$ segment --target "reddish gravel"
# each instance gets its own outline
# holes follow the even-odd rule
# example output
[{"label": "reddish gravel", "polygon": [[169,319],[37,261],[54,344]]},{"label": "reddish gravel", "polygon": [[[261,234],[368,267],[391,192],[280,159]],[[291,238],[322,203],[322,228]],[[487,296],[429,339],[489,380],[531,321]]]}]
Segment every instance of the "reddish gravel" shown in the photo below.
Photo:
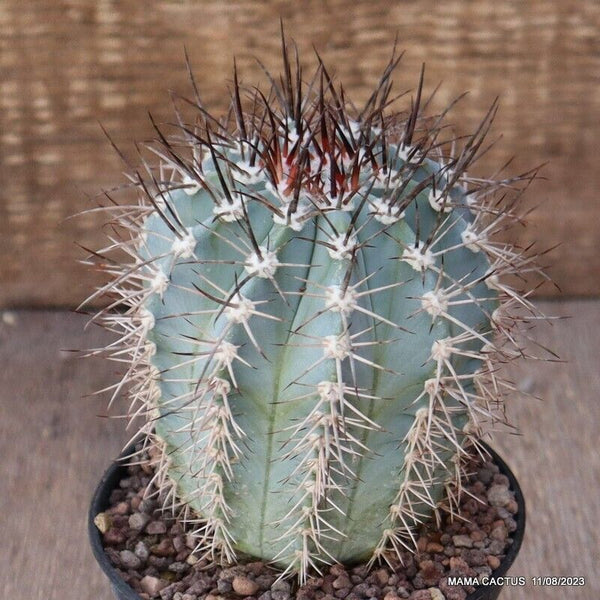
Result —
[{"label": "reddish gravel", "polygon": [[394,564],[394,570],[385,565],[368,571],[364,564],[351,568],[335,565],[300,588],[293,580],[277,581],[278,573],[259,561],[227,568],[209,567],[205,561],[198,561],[191,553],[194,543],[185,533],[180,525],[159,510],[156,501],[147,498],[154,490],[145,491],[153,474],[148,467],[128,467],[128,476],[120,481],[120,487],[112,491],[109,508],[97,516],[95,522],[101,531],[106,553],[123,578],[143,599],[182,600],[289,600],[294,596],[299,600],[464,600],[473,589],[447,585],[448,576],[465,575],[469,576],[488,575],[498,566],[507,548],[512,542],[510,535],[516,528],[517,503],[506,478],[493,463],[472,465],[473,475],[464,484],[467,493],[462,496],[461,513],[468,521],[444,519],[441,530],[423,529],[418,542],[418,554],[405,553],[402,564]]}]

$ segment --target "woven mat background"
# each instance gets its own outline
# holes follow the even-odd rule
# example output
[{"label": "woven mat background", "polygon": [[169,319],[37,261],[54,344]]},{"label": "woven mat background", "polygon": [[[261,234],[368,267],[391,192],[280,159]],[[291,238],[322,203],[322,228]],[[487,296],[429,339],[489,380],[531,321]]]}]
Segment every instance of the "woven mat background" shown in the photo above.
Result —
[{"label": "woven mat background", "polygon": [[[480,174],[489,174],[510,155],[518,156],[511,167],[513,174],[550,160],[543,173],[549,180],[536,183],[529,194],[532,204],[541,203],[529,227],[516,232],[523,245],[536,238],[541,248],[564,242],[553,254],[552,276],[568,295],[600,293],[600,169],[596,168],[600,149],[600,4],[594,0],[509,0],[447,1],[310,0],[299,2],[237,0],[229,2],[190,0],[1,0],[0,9],[0,307],[74,306],[90,292],[94,276],[75,263],[85,255],[73,243],[100,248],[102,216],[90,215],[73,220],[64,219],[90,206],[86,198],[123,182],[120,163],[101,132],[99,121],[130,156],[134,141],[150,137],[148,109],[160,120],[170,119],[168,89],[190,93],[182,49],[187,46],[206,105],[218,112],[224,109],[234,54],[245,83],[265,82],[254,56],[275,72],[279,72],[279,17],[284,18],[288,35],[296,40],[306,66],[314,65],[313,43],[346,86],[351,99],[364,101],[389,56],[396,31],[407,56],[396,78],[396,90],[415,87],[421,62],[427,62],[427,91],[443,80],[436,104],[438,108],[466,89],[471,92],[451,116],[462,134],[474,127],[496,95],[501,96],[501,110],[493,133],[505,136],[479,166]],[[553,294],[555,288],[543,287],[540,293]]]}]

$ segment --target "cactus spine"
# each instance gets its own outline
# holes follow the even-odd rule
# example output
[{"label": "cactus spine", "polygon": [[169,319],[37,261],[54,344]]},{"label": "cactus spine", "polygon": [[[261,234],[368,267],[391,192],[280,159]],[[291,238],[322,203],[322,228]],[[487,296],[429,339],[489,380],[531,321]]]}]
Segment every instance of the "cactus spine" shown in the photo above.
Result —
[{"label": "cactus spine", "polygon": [[[456,507],[461,463],[469,443],[476,442],[510,386],[497,376],[498,365],[520,353],[514,333],[521,309],[535,313],[527,297],[502,282],[506,275],[534,269],[531,259],[509,245],[493,241],[493,235],[515,217],[512,207],[498,200],[534,174],[498,181],[468,178],[466,171],[482,152],[482,144],[497,108],[494,104],[477,129],[456,151],[452,140],[444,139],[443,116],[426,119],[421,115],[423,73],[408,117],[384,114],[390,99],[391,75],[399,59],[394,55],[364,109],[352,112],[321,61],[311,82],[303,82],[297,56],[291,61],[284,45],[284,77],[266,95],[249,89],[244,96],[235,72],[231,108],[227,121],[216,121],[196,99],[196,119],[189,122],[178,112],[177,134],[168,137],[157,127],[158,141],[150,147],[160,163],[131,173],[132,184],[140,191],[138,205],[109,207],[117,225],[109,247],[95,255],[113,278],[91,298],[108,295],[115,300],[96,317],[121,337],[103,351],[126,365],[126,374],[113,390],[115,396],[126,389],[132,401],[131,416],[144,416],[146,441],[160,452],[156,477],[165,496],[197,535],[198,553],[227,563],[246,555],[263,558],[303,578],[324,563],[384,559],[414,546],[414,527],[438,514],[439,506]],[[117,249],[119,259],[106,260]]]}]

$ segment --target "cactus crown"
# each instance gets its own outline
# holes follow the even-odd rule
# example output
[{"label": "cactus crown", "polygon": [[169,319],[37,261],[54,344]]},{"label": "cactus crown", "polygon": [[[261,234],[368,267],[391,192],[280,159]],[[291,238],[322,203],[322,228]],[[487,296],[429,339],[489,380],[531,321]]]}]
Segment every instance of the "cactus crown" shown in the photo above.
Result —
[{"label": "cactus crown", "polygon": [[179,110],[173,136],[156,127],[158,138],[149,147],[159,160],[129,175],[139,193],[136,205],[110,204],[115,225],[109,246],[93,256],[112,279],[91,298],[109,296],[112,302],[95,317],[121,336],[102,351],[126,366],[124,378],[113,388],[114,397],[126,390],[131,400],[130,416],[146,419],[141,433],[154,449],[156,479],[166,499],[196,533],[200,554],[227,563],[246,554],[271,561],[302,579],[322,563],[385,559],[414,545],[414,528],[444,507],[453,511],[459,499],[461,465],[468,443],[476,443],[486,422],[502,420],[502,396],[512,388],[498,376],[498,366],[521,353],[515,336],[524,311],[537,315],[527,296],[505,283],[505,276],[534,269],[532,259],[512,246],[493,240],[494,234],[517,217],[514,208],[521,182],[528,182],[535,173],[498,181],[470,178],[466,171],[484,151],[483,142],[496,110],[495,102],[475,132],[462,140],[445,139],[444,113],[427,119],[421,115],[423,72],[408,114],[385,114],[391,99],[391,75],[399,59],[395,52],[363,110],[353,110],[321,61],[311,81],[304,82],[296,51],[292,61],[284,43],[284,74],[266,93],[240,87],[235,69],[231,107],[226,119],[218,121],[203,108],[196,92],[194,119],[186,119]]}]

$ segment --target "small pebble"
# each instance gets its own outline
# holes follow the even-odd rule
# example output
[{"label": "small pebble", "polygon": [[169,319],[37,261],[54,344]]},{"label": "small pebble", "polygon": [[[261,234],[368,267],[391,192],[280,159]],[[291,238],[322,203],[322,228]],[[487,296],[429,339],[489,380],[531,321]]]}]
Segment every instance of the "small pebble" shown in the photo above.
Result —
[{"label": "small pebble", "polygon": [[143,513],[136,512],[129,516],[128,523],[130,528],[137,530],[142,530],[150,520],[150,518],[147,514]]},{"label": "small pebble", "polygon": [[501,525],[494,527],[490,533],[490,537],[493,539],[503,541],[507,539],[508,533],[506,526],[502,523]]},{"label": "small pebble", "polygon": [[168,582],[153,576],[147,575],[141,579],[140,584],[141,589],[151,597],[156,595],[164,588],[168,586]]},{"label": "small pebble", "polygon": [[461,552],[462,556],[467,563],[471,566],[478,566],[483,565],[486,561],[486,553],[480,549],[473,548],[475,549],[466,549]]},{"label": "small pebble", "polygon": [[489,483],[493,480],[494,473],[489,469],[484,467],[483,467],[479,469],[477,473],[477,477],[482,483],[487,485]]},{"label": "small pebble", "polygon": [[437,584],[444,572],[444,568],[440,563],[429,560],[420,562],[419,567],[419,575],[422,579],[425,586],[432,586]]},{"label": "small pebble", "polygon": [[112,527],[102,536],[105,544],[114,546],[119,545],[124,543],[126,539],[125,533],[121,530],[114,527]]},{"label": "small pebble", "polygon": [[168,556],[164,557],[161,557],[151,554],[148,559],[148,564],[158,570],[163,570],[167,569],[170,563],[170,560]]},{"label": "small pebble", "polygon": [[507,486],[499,484],[495,484],[490,487],[487,493],[487,498],[489,502],[492,506],[501,507],[507,506],[512,498],[511,492]]},{"label": "small pebble", "polygon": [[233,578],[232,587],[236,594],[244,596],[252,596],[259,590],[259,586],[256,582],[252,580],[247,577],[241,576],[237,576]]},{"label": "small pebble", "polygon": [[436,542],[430,542],[427,544],[426,551],[429,553],[442,553],[444,549],[444,546]]},{"label": "small pebble", "polygon": [[480,576],[484,576],[486,577],[490,576],[492,571],[490,567],[486,565],[487,566],[484,566],[474,567],[474,571]]},{"label": "small pebble", "polygon": [[432,600],[431,594],[430,594],[429,590],[421,589],[423,590],[417,590],[412,593],[409,597],[409,600]]},{"label": "small pebble", "polygon": [[151,535],[164,534],[167,530],[166,524],[161,521],[151,521],[146,527],[146,532]]},{"label": "small pebble", "polygon": [[381,586],[386,586],[388,583],[390,577],[389,573],[386,569],[382,569],[375,570],[374,575],[376,579]]},{"label": "small pebble", "polygon": [[467,575],[470,571],[469,565],[465,560],[459,557],[451,557],[449,560],[449,565],[451,570],[456,572],[462,575]]},{"label": "small pebble", "polygon": [[255,578],[256,583],[259,585],[261,590],[270,590],[272,584],[274,583],[275,577],[268,575],[261,574]]},{"label": "small pebble", "polygon": [[139,568],[142,564],[141,559],[133,552],[129,550],[124,550],[120,552],[120,559],[121,563],[125,568],[130,569],[135,569]]},{"label": "small pebble", "polygon": [[122,501],[117,504],[113,509],[114,514],[121,515],[125,515],[128,513],[129,509],[129,503],[125,501]]},{"label": "small pebble", "polygon": [[454,535],[452,538],[453,544],[458,548],[473,548],[473,541],[470,536],[466,535]]},{"label": "small pebble", "polygon": [[166,557],[175,554],[175,551],[171,542],[168,538],[163,538],[158,544],[154,545],[150,548],[151,553],[157,556],[162,557]]},{"label": "small pebble", "polygon": [[137,509],[141,512],[147,513],[148,514],[152,513],[155,509],[157,505],[155,501],[151,499],[142,499]]},{"label": "small pebble", "polygon": [[182,573],[186,572],[190,568],[189,567],[186,563],[180,562],[173,562],[168,566],[168,570],[174,573]]},{"label": "small pebble", "polygon": [[329,573],[332,575],[336,576],[336,577],[341,575],[346,574],[346,568],[342,565],[338,563],[339,564],[334,564],[330,566]]},{"label": "small pebble", "polygon": [[470,533],[470,537],[474,542],[478,542],[484,540],[486,536],[485,532],[481,530],[475,530]]},{"label": "small pebble", "polygon": [[176,535],[173,539],[172,541],[174,548],[178,553],[183,551],[187,549],[185,541],[185,537],[181,535]]},{"label": "small pebble", "polygon": [[134,551],[135,555],[143,561],[146,561],[148,558],[150,553],[148,548],[144,542],[143,541],[139,541],[136,545]]},{"label": "small pebble", "polygon": [[291,588],[290,583],[284,580],[278,580],[273,583],[271,587],[271,591],[283,591],[288,593],[289,595]]},{"label": "small pebble", "polygon": [[439,587],[440,591],[445,595],[446,600],[465,600],[467,596],[467,593],[462,586],[449,586],[447,583],[447,578],[443,578],[440,582]]},{"label": "small pebble", "polygon": [[348,589],[352,587],[352,583],[345,572],[335,579],[332,584],[335,589],[341,589],[346,588]]},{"label": "small pebble", "polygon": [[507,488],[509,488],[510,484],[509,480],[507,476],[503,474],[497,474],[495,475],[494,476],[494,483],[497,484],[505,486]]},{"label": "small pebble", "polygon": [[507,528],[508,532],[512,533],[516,531],[518,527],[516,520],[511,517],[510,517],[505,520],[505,524]]},{"label": "small pebble", "polygon": [[103,512],[98,513],[94,519],[94,523],[101,533],[106,533],[110,528],[112,524],[111,517],[107,514]]},{"label": "small pebble", "polygon": [[352,592],[361,597],[365,597],[367,594],[368,587],[369,587],[367,583],[363,582],[354,586]]},{"label": "small pebble", "polygon": [[499,540],[492,540],[487,549],[490,554],[493,555],[501,555],[504,551],[505,547],[505,543]]}]

